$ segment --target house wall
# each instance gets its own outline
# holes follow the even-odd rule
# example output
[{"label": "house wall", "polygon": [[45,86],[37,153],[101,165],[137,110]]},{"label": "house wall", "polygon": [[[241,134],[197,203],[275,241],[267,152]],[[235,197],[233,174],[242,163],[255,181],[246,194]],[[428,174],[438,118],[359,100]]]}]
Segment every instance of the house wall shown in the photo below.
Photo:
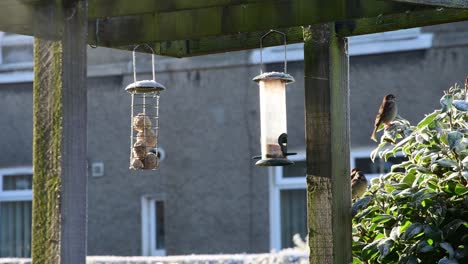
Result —
[{"label": "house wall", "polygon": [[[174,70],[158,73],[156,78],[168,88],[160,94],[160,133],[159,142],[167,154],[158,171],[129,171],[128,166],[129,153],[130,97],[123,89],[133,78],[132,74],[109,78],[91,78],[88,84],[88,151],[90,161],[103,161],[106,175],[98,178],[89,178],[89,214],[88,251],[90,255],[141,255],[141,196],[146,195],[161,195],[165,197],[166,223],[166,254],[257,252],[268,252],[268,189],[266,169],[255,167],[251,157],[259,153],[259,144],[255,138],[259,138],[258,92],[255,83],[249,80],[256,74],[257,67],[241,66],[186,70]],[[150,75],[142,75],[146,80]]]},{"label": "house wall", "polygon": [[32,127],[33,123],[32,118],[32,83],[19,83],[17,84],[0,85],[0,150],[0,167],[8,167],[31,166],[32,162]]}]

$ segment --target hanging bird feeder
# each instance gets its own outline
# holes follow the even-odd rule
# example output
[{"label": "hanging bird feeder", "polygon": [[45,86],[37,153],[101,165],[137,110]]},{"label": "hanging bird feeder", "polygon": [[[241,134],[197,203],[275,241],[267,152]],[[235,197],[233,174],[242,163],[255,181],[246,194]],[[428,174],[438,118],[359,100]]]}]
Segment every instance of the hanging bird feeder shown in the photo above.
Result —
[{"label": "hanging bird feeder", "polygon": [[158,146],[159,124],[159,104],[160,92],[166,88],[155,80],[155,58],[154,51],[149,45],[145,45],[152,51],[152,80],[145,80],[137,81],[136,74],[136,51],[139,46],[138,44],[133,51],[133,70],[134,82],[128,85],[125,90],[131,94],[131,109],[130,162],[130,169],[139,170],[154,170],[159,167]]},{"label": "hanging bird feeder", "polygon": [[[282,166],[295,164],[286,157],[296,153],[287,153],[287,132],[286,109],[286,84],[294,82],[294,78],[287,73],[286,34],[275,30],[271,30],[260,38],[260,58],[261,74],[252,79],[259,84],[260,94],[260,110],[261,132],[261,146],[262,156],[257,158],[262,158],[255,164],[258,166]],[[277,33],[282,35],[284,39],[284,72],[263,72],[263,60],[262,55],[263,39],[271,33]]]}]

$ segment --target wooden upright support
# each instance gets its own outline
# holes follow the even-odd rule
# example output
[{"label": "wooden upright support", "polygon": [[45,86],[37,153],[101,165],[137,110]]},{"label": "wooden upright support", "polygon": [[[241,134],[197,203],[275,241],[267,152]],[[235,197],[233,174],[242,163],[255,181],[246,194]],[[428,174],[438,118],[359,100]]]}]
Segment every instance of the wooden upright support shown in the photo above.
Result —
[{"label": "wooden upright support", "polygon": [[305,95],[306,152],[307,156],[307,197],[310,264],[346,264],[352,262],[351,249],[351,217],[350,213],[351,201],[349,159],[349,120],[348,67],[347,44],[346,39],[335,35],[335,28],[333,23],[310,26],[304,29]]},{"label": "wooden upright support", "polygon": [[[33,105],[34,116],[33,163],[34,169],[33,196],[32,263],[51,263],[81,264],[86,262],[86,213],[87,167],[86,163],[87,141],[86,119],[87,115],[86,71],[87,5],[85,1],[51,1],[57,5],[42,8],[36,19],[47,23],[51,31],[56,30],[61,35],[60,39],[49,40],[36,38],[34,44],[34,71]],[[66,2],[66,7],[57,4]]]}]

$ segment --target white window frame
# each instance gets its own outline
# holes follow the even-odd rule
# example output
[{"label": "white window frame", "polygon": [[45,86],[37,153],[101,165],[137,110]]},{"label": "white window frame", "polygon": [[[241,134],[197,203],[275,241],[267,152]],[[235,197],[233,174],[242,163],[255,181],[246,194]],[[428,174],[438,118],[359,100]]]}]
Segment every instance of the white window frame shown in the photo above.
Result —
[{"label": "white window frame", "polygon": [[[283,167],[278,166],[276,167],[269,167],[269,201],[270,235],[270,249],[278,251],[281,250],[281,211],[280,194],[282,190],[291,190],[306,189],[306,175],[298,175],[298,177],[293,177],[283,178]],[[287,158],[293,161],[306,161],[305,153],[299,153],[296,155]]]},{"label": "white window frame", "polygon": [[[350,159],[351,159],[350,163],[350,167],[351,169],[356,167],[356,164],[355,159],[358,158],[370,158],[370,156],[371,152],[376,148],[370,147],[366,148],[361,148],[353,149],[350,154]],[[371,179],[376,178],[383,176],[383,174],[379,173],[370,174],[368,173],[365,175],[370,185],[370,183]],[[397,152],[395,156],[398,157],[404,157],[405,155],[401,152]]]},{"label": "white window frame", "polygon": [[33,174],[32,167],[17,167],[13,168],[0,168],[0,202],[23,201],[32,201],[32,197],[33,193],[32,190],[13,190],[3,191],[3,179],[5,175],[10,176],[10,175]]},{"label": "white window frame", "polygon": [[155,204],[158,200],[164,203],[164,209],[166,212],[166,202],[165,195],[159,194],[155,195],[146,195],[142,196],[141,201],[141,221],[142,231],[141,235],[142,239],[142,256],[166,256],[166,249],[157,249],[156,240],[154,235],[156,230],[156,208]]},{"label": "white window frame", "polygon": [[3,40],[3,36],[5,33],[0,31],[0,64],[2,64],[3,56],[2,49],[3,51],[3,46],[2,44]]}]

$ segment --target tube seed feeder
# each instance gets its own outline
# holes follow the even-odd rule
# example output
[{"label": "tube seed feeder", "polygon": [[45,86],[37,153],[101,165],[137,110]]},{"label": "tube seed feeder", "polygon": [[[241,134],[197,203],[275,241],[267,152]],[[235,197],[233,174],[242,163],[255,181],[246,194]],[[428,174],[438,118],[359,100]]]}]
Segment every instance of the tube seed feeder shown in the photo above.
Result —
[{"label": "tube seed feeder", "polygon": [[[287,143],[286,98],[286,84],[294,82],[294,78],[289,74],[287,74],[286,44],[286,34],[275,30],[271,30],[260,38],[260,54],[261,74],[252,79],[259,84],[260,94],[261,144],[261,148],[262,152],[260,160],[256,162],[256,166],[285,166],[295,164],[286,157],[296,153],[287,153]],[[263,72],[263,62],[262,53],[263,39],[271,33],[277,33],[282,35],[284,39],[284,53],[285,57],[284,66],[284,72]]]},{"label": "tube seed feeder", "polygon": [[131,96],[131,128],[130,143],[130,169],[139,170],[143,169],[148,170],[154,170],[159,167],[158,146],[159,124],[159,104],[160,92],[166,89],[162,84],[155,81],[155,58],[154,51],[150,46],[145,44],[152,52],[152,80],[145,80],[137,81],[136,74],[136,51],[139,45],[136,46],[133,51],[133,68],[134,82],[128,85],[125,89]]}]

